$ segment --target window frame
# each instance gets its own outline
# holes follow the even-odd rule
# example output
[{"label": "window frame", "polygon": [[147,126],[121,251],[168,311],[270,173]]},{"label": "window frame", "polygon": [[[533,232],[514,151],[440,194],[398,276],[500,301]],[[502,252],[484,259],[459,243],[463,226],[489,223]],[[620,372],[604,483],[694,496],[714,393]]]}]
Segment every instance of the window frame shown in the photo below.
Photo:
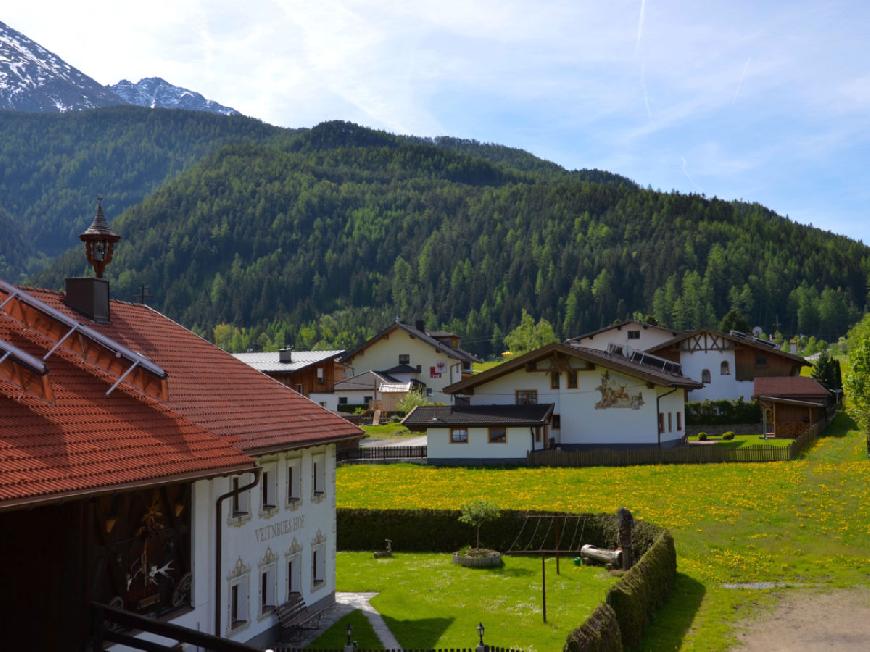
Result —
[{"label": "window frame", "polygon": [[722,360],[720,364],[720,375],[725,376],[731,375],[730,361],[726,360]]},{"label": "window frame", "polygon": [[322,453],[311,454],[312,498],[319,499],[326,495],[326,455]]},{"label": "window frame", "polygon": [[234,578],[230,582],[230,590],[229,619],[228,628],[230,633],[241,629],[248,625],[250,621],[250,600],[249,573],[245,572],[239,576]]},{"label": "window frame", "polygon": [[[515,391],[515,405],[538,405],[538,389],[519,389]],[[521,401],[521,396],[524,399]]]},{"label": "window frame", "polygon": [[557,371],[551,371],[549,375],[550,375],[550,389],[556,390],[560,389],[561,383],[561,372]]},{"label": "window frame", "polygon": [[664,413],[659,411],[658,416],[658,430],[659,434],[663,434],[664,432]]},{"label": "window frame", "polygon": [[285,491],[286,504],[288,507],[295,508],[302,504],[303,498],[302,475],[303,461],[301,457],[293,457],[286,460],[287,475],[285,484],[286,492]]},{"label": "window frame", "polygon": [[[488,429],[488,437],[487,442],[490,444],[506,445],[508,437],[508,430],[506,426],[489,426]],[[494,439],[493,435],[493,431],[501,431],[502,433],[499,439]]]},{"label": "window frame", "polygon": [[712,375],[710,369],[702,369],[701,374],[701,380],[702,384],[712,384]]},{"label": "window frame", "polygon": [[566,380],[567,389],[579,389],[579,371],[576,369],[570,369],[567,373],[567,382]]},{"label": "window frame", "polygon": [[238,490],[243,484],[240,474],[232,477],[231,482],[231,488],[234,492],[231,502],[231,506],[232,510],[231,517],[238,518],[250,515],[250,489],[240,492]]},{"label": "window frame", "polygon": [[668,432],[673,432],[673,412],[669,411],[667,414],[668,428]]},{"label": "window frame", "polygon": [[[449,444],[469,444],[469,429],[466,427],[451,427],[449,430]],[[459,440],[454,438],[454,432],[465,432],[465,439]]]},{"label": "window frame", "polygon": [[317,590],[326,584],[326,548],[325,541],[320,542],[312,545],[311,562],[311,578],[313,590]]},{"label": "window frame", "polygon": [[274,613],[278,605],[277,578],[277,566],[275,562],[271,562],[260,567],[259,572],[260,585],[259,604],[260,617]]},{"label": "window frame", "polygon": [[409,353],[399,353],[398,356],[398,365],[406,365],[410,366],[411,357]]},{"label": "window frame", "polygon": [[677,410],[676,415],[676,421],[677,431],[681,431],[683,430],[682,423],[682,412]]},{"label": "window frame", "polygon": [[640,338],[640,330],[627,330],[627,339],[630,340],[639,340]]}]

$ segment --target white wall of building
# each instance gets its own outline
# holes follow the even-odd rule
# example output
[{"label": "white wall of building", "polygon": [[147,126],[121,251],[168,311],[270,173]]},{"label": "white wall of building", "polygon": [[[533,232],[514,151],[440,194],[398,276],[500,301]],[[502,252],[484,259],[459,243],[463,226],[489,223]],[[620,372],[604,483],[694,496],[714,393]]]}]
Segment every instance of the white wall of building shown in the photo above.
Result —
[{"label": "white wall of building", "polygon": [[[628,346],[637,351],[643,351],[663,343],[674,336],[672,331],[653,326],[644,327],[638,323],[630,323],[619,329],[614,327],[578,341],[579,346],[606,351],[610,343],[617,344],[624,346]],[[639,333],[639,339],[629,339],[629,330]]]},{"label": "white wall of building", "polygon": [[[263,510],[261,485],[248,492],[247,516],[232,516],[232,497],[222,503],[222,567],[219,576],[215,578],[215,504],[217,497],[231,489],[231,478],[220,478],[195,483],[193,493],[192,536],[193,560],[193,609],[171,622],[214,634],[215,581],[221,582],[221,636],[245,643],[277,626],[277,618],[271,612],[261,613],[260,591],[262,571],[274,571],[271,600],[280,605],[287,601],[289,592],[289,563],[292,559],[297,565],[294,590],[300,591],[307,605],[331,598],[335,590],[336,523],[335,508],[335,445],[324,445],[258,458],[258,465],[269,471],[274,489],[275,508]],[[243,624],[233,627],[230,618],[231,587],[235,582],[244,587],[247,594],[247,619]],[[289,469],[291,465],[298,474],[297,486],[299,501],[290,501],[288,497]],[[321,573],[323,581],[317,584],[312,580],[314,548],[322,555]],[[324,493],[314,496],[313,460],[323,464],[323,470],[318,479]],[[251,481],[251,474],[239,475],[241,485]]]},{"label": "white wall of building", "polygon": [[313,393],[308,396],[311,400],[325,408],[334,412],[337,412],[338,398],[334,393]]},{"label": "white wall of building", "polygon": [[[450,397],[442,392],[443,388],[461,379],[462,363],[437,350],[429,344],[414,337],[398,327],[386,337],[372,344],[348,362],[353,370],[351,376],[371,370],[376,371],[385,371],[398,365],[400,354],[408,354],[410,358],[409,364],[413,367],[420,364],[421,372],[413,377],[426,384],[427,388],[432,390],[431,399],[436,402],[450,403]],[[430,371],[435,368],[435,377]]]},{"label": "white wall of building", "polygon": [[[602,397],[599,388],[606,368],[597,367],[590,371],[579,371],[577,389],[567,389],[567,373],[560,373],[560,389],[551,389],[549,372],[529,372],[524,369],[519,369],[474,388],[474,394],[469,397],[472,405],[499,404],[515,404],[517,390],[538,390],[538,403],[555,403],[554,414],[560,416],[561,428],[551,428],[551,435],[557,444],[574,445],[609,445],[658,444],[658,418],[656,410],[656,396],[668,393],[671,388],[656,386],[650,389],[645,381],[611,370],[609,374],[611,387],[624,387],[631,397],[640,394],[642,401],[637,410],[630,407],[595,408]],[[684,390],[678,390],[663,400],[663,408],[674,412],[672,419],[676,424],[676,411],[680,412],[681,429],[668,432],[665,418],[666,431],[661,438],[663,442],[680,439],[684,435],[685,421]]]},{"label": "white wall of building", "polygon": [[[711,382],[700,389],[691,390],[689,394],[689,401],[695,402],[706,400],[736,400],[742,396],[745,401],[750,401],[753,393],[754,385],[753,381],[736,381],[735,353],[732,349],[724,351],[681,351],[680,358],[683,375],[701,382],[704,369],[709,370]],[[721,374],[722,362],[727,363],[730,374]]]},{"label": "white wall of building", "polygon": [[427,432],[428,459],[432,460],[469,459],[514,459],[525,458],[531,448],[532,436],[529,427],[513,427],[507,428],[506,443],[489,443],[489,427],[472,427],[467,429],[468,433],[468,443],[450,443],[450,428],[430,428]]}]

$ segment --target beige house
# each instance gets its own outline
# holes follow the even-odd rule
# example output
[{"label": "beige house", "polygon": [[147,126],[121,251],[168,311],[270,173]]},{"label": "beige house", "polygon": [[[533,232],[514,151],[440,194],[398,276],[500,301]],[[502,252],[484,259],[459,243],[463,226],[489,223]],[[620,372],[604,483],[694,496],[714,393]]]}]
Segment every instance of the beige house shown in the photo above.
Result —
[{"label": "beige house", "polygon": [[424,324],[418,321],[414,327],[397,321],[360,346],[344,354],[339,360],[351,368],[351,377],[372,371],[397,383],[412,383],[420,388],[429,399],[436,402],[448,403],[450,398],[443,390],[447,386],[455,383],[470,375],[475,356],[461,349],[459,336],[445,331],[426,331]]},{"label": "beige house", "polygon": [[637,320],[628,320],[586,333],[571,339],[568,341],[583,347],[607,351],[610,345],[616,345],[639,351],[644,351],[663,343],[679,335],[681,331]]}]

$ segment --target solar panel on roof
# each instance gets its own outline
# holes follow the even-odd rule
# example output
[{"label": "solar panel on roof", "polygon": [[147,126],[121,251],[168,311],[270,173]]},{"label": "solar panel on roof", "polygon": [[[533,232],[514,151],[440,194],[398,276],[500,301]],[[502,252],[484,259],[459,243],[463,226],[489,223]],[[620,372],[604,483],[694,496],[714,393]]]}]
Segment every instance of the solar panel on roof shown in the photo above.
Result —
[{"label": "solar panel on roof", "polygon": [[0,289],[9,296],[0,304],[0,308],[14,299],[18,300],[58,321],[71,329],[68,335],[73,332],[77,332],[103,347],[115,353],[117,357],[121,357],[134,364],[145,369],[161,379],[165,379],[168,375],[162,368],[143,355],[135,352],[114,340],[81,323],[39,300],[28,293],[0,279]]}]

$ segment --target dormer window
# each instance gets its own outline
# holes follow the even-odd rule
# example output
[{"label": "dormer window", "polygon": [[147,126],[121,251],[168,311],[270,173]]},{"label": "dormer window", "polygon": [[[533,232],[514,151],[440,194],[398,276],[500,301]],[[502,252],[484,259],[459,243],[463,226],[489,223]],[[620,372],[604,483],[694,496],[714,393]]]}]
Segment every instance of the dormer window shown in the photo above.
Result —
[{"label": "dormer window", "polygon": [[405,353],[403,354],[399,354],[398,358],[399,364],[400,365],[410,365],[410,354]]},{"label": "dormer window", "polygon": [[632,340],[639,340],[640,338],[640,331],[638,330],[628,330],[627,333],[627,339]]}]

